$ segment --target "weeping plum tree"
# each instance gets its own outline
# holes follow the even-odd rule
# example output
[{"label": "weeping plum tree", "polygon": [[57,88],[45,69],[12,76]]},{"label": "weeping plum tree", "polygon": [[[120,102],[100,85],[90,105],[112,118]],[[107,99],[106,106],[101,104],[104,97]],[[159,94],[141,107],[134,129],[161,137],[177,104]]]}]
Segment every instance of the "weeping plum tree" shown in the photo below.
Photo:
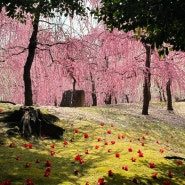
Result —
[{"label": "weeping plum tree", "polygon": [[[100,0],[100,6],[95,10],[93,12],[99,21],[103,21],[106,25],[108,29],[112,31],[114,27],[127,32],[131,30],[135,32],[137,37],[145,44],[150,44],[153,49],[158,47],[160,54],[164,54],[165,50],[163,43],[167,43],[171,44],[174,50],[185,50],[185,36],[184,38],[185,30],[185,19],[182,17],[185,13],[185,4],[183,0],[166,1],[156,0],[157,1],[145,0],[136,1],[128,0],[127,1],[121,0]],[[147,86],[144,85],[144,91],[146,94]],[[142,114],[147,114],[147,110],[143,110]],[[143,109],[147,101],[144,100]],[[148,98],[143,97],[147,100]],[[146,78],[145,81],[146,84]]]},{"label": "weeping plum tree", "polygon": [[41,16],[45,17],[55,17],[58,12],[61,16],[72,16],[75,14],[83,16],[85,16],[85,9],[83,5],[83,0],[72,1],[66,0],[65,1],[61,0],[30,0],[18,1],[6,0],[2,0],[0,4],[0,10],[1,12],[4,7],[9,17],[14,18],[21,21],[22,23],[26,22],[26,15],[30,16],[32,20],[32,28],[33,28],[28,47],[28,54],[25,65],[24,66],[24,72],[23,76],[24,84],[25,92],[24,90],[25,104],[28,106],[33,105],[32,92],[32,88],[30,72],[34,59],[35,53],[37,46],[37,37],[39,25],[39,23]]}]

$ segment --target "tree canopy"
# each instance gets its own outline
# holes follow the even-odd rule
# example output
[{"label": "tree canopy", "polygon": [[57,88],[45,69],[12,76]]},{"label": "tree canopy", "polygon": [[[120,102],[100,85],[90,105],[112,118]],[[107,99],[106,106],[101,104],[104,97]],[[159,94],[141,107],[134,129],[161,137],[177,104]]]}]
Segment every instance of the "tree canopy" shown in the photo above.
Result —
[{"label": "tree canopy", "polygon": [[39,29],[39,25],[40,17],[48,18],[50,17],[54,17],[58,14],[66,16],[66,17],[69,16],[73,17],[74,14],[84,16],[82,15],[86,15],[85,6],[84,8],[83,0],[28,0],[2,0],[0,6],[0,11],[4,8],[5,8],[7,16],[18,20],[21,22],[26,22],[27,15],[28,16],[30,16],[32,20],[32,25],[33,30],[29,41],[28,50],[28,54],[24,68],[24,73],[23,75],[25,91],[24,93],[25,99],[25,105],[29,106],[33,105],[32,92],[32,85],[30,72],[32,64],[34,60],[35,54],[37,47],[38,42],[37,41],[37,37]]},{"label": "tree canopy", "polygon": [[[1,11],[4,6],[9,17],[16,18],[22,20],[24,20],[25,14],[28,13],[32,15],[33,15],[38,12],[43,16],[46,17],[54,17],[56,13],[57,12],[65,16],[72,16],[75,14],[74,13],[82,15],[83,14],[84,15],[85,14],[85,10],[83,4],[83,0],[36,0],[1,0],[0,7],[0,9]],[[38,4],[42,4],[43,5],[39,8]],[[34,18],[36,17],[31,17]]]},{"label": "tree canopy", "polygon": [[132,30],[137,32],[142,42],[145,43],[151,44],[152,48],[156,47],[157,48],[161,48],[165,42],[166,43],[170,44],[174,50],[180,50],[185,51],[185,21],[184,17],[185,13],[185,0],[124,0],[100,0],[100,7],[97,7],[93,12],[99,21],[103,21],[107,26],[108,30],[113,30],[114,27],[127,32]]}]

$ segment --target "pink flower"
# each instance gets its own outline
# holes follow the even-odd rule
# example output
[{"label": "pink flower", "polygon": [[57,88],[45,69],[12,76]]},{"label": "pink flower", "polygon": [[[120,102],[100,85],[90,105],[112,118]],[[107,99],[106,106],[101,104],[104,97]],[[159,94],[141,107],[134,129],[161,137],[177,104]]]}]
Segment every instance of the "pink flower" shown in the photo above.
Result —
[{"label": "pink flower", "polygon": [[125,137],[125,135],[122,135],[122,139],[126,138]]},{"label": "pink flower", "polygon": [[51,166],[51,162],[47,160],[46,163],[47,168],[48,167]]},{"label": "pink flower", "polygon": [[51,150],[50,153],[52,156],[56,154],[55,151]]},{"label": "pink flower", "polygon": [[171,183],[167,180],[166,180],[162,183],[165,185],[171,185]]},{"label": "pink flower", "polygon": [[105,124],[103,122],[99,125],[104,126]]},{"label": "pink flower", "polygon": [[138,155],[139,157],[143,157],[145,155],[141,152],[139,152]]},{"label": "pink flower", "polygon": [[55,148],[55,144],[51,144],[50,148],[51,146],[51,148]]},{"label": "pink flower", "polygon": [[49,167],[47,167],[45,171],[50,172],[51,172],[51,168]]},{"label": "pink flower", "polygon": [[105,181],[104,178],[99,178],[98,181],[98,185],[105,185]]},{"label": "pink flower", "polygon": [[30,143],[28,147],[31,149],[33,148],[33,145],[31,144]]},{"label": "pink flower", "polygon": [[88,138],[90,136],[86,133],[84,133],[84,138]]},{"label": "pink flower", "polygon": [[115,154],[116,158],[119,158],[121,156],[119,155],[121,154],[117,153]]},{"label": "pink flower", "polygon": [[25,148],[29,148],[29,144],[27,143],[25,143],[24,146]]},{"label": "pink flower", "polygon": [[28,167],[26,168],[30,167],[31,164],[28,162],[26,162],[25,167]]},{"label": "pink flower", "polygon": [[136,162],[136,158],[134,157],[131,158],[132,162]]},{"label": "pink flower", "polygon": [[154,173],[152,176],[153,179],[156,179],[157,177],[157,173]]},{"label": "pink flower", "polygon": [[178,165],[182,165],[184,163],[180,160],[178,160],[177,163]]},{"label": "pink flower", "polygon": [[45,171],[44,175],[45,177],[49,177],[50,173],[49,171]]},{"label": "pink flower", "polygon": [[111,144],[115,144],[115,141],[111,141]]},{"label": "pink flower", "polygon": [[160,151],[159,149],[160,153],[164,153],[164,149],[160,149]]},{"label": "pink flower", "polygon": [[10,143],[9,147],[11,148],[15,147],[15,145],[12,141],[12,143]]},{"label": "pink flower", "polygon": [[113,170],[109,170],[108,172],[108,176],[110,176],[110,177],[114,175],[115,174],[111,171]]},{"label": "pink flower", "polygon": [[110,130],[108,130],[107,133],[110,134],[113,132]]},{"label": "pink flower", "polygon": [[75,160],[77,161],[80,161],[81,159],[81,158],[79,154],[75,156]]},{"label": "pink flower", "polygon": [[128,151],[131,152],[132,152],[132,148],[128,148]]},{"label": "pink flower", "polygon": [[4,110],[0,109],[0,113],[4,112],[2,111]]},{"label": "pink flower", "polygon": [[78,133],[79,131],[80,130],[76,129],[75,128],[74,133]]},{"label": "pink flower", "polygon": [[95,149],[99,149],[99,146],[97,145],[96,144]]},{"label": "pink flower", "polygon": [[140,148],[137,152],[138,153],[142,152],[141,151]]},{"label": "pink flower", "polygon": [[173,178],[173,174],[170,170],[168,173],[168,177]]},{"label": "pink flower", "polygon": [[108,149],[109,154],[111,151],[111,149]]},{"label": "pink flower", "polygon": [[34,184],[30,178],[26,179],[26,185],[34,185]]},{"label": "pink flower", "polygon": [[154,168],[155,166],[154,162],[152,162],[149,164],[150,168]]},{"label": "pink flower", "polygon": [[19,160],[17,161],[21,160],[20,156],[18,156],[17,155],[16,160]]},{"label": "pink flower", "polygon": [[122,166],[122,169],[126,171],[128,171],[128,166]]},{"label": "pink flower", "polygon": [[108,145],[108,142],[105,142],[105,145]]},{"label": "pink flower", "polygon": [[121,139],[121,137],[122,136],[118,135],[118,139]]},{"label": "pink flower", "polygon": [[63,142],[64,146],[68,145],[68,143],[69,142],[65,141]]},{"label": "pink flower", "polygon": [[98,138],[98,142],[101,141],[101,138]]},{"label": "pink flower", "polygon": [[85,163],[84,159],[80,159],[79,163],[80,161],[80,164],[84,164]]},{"label": "pink flower", "polygon": [[143,146],[146,144],[143,142],[140,144]]},{"label": "pink flower", "polygon": [[85,154],[89,154],[88,150],[85,150]]}]

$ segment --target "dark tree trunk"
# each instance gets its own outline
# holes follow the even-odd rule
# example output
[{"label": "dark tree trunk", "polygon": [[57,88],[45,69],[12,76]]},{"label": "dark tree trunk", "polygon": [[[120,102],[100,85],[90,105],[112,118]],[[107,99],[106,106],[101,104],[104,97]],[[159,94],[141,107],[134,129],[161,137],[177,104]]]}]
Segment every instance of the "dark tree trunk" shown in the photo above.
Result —
[{"label": "dark tree trunk", "polygon": [[119,103],[117,102],[117,98],[115,96],[115,104]]},{"label": "dark tree trunk", "polygon": [[167,101],[167,110],[172,111],[173,109],[172,102],[171,89],[171,80],[169,79],[166,85]]},{"label": "dark tree trunk", "polygon": [[112,99],[112,95],[111,94],[107,94],[105,100],[104,99],[105,104],[111,104]]},{"label": "dark tree trunk", "polygon": [[146,51],[146,60],[145,64],[144,79],[143,95],[143,105],[142,114],[144,115],[148,115],[149,103],[151,99],[150,87],[151,85],[150,81],[151,79],[150,67],[151,59],[151,46],[147,45],[145,45]]},{"label": "dark tree trunk", "polygon": [[129,102],[129,98],[127,94],[125,95],[126,101],[128,104]]},{"label": "dark tree trunk", "polygon": [[24,90],[25,104],[27,106],[31,106],[33,105],[32,92],[32,86],[30,73],[32,64],[34,59],[36,47],[37,45],[37,41],[38,25],[39,21],[35,21],[35,23],[33,23],[33,31],[31,36],[30,41],[28,48],[28,55],[24,68],[24,72],[23,76],[24,82],[25,92]]},{"label": "dark tree trunk", "polygon": [[73,82],[73,92],[75,92],[76,86],[76,78],[75,80],[74,76],[72,76]]},{"label": "dark tree trunk", "polygon": [[95,83],[92,76],[92,74],[90,71],[90,76],[92,87],[92,94],[91,92],[92,98],[92,102],[93,100],[92,106],[97,106],[97,98],[95,90]]}]

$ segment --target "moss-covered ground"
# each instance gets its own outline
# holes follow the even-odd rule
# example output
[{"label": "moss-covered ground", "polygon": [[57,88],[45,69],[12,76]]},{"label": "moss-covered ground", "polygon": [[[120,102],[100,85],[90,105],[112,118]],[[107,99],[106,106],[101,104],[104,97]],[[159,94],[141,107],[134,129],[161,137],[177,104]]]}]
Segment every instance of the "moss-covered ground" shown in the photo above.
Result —
[{"label": "moss-covered ground", "polygon": [[[148,121],[123,112],[119,109],[98,107],[94,108],[75,108],[85,113],[76,116],[76,119],[64,118],[56,124],[66,129],[62,139],[58,140],[43,138],[38,140],[33,138],[28,141],[19,136],[15,137],[3,137],[1,134],[0,143],[0,183],[10,183],[13,185],[25,185],[29,184],[40,185],[102,185],[128,185],[132,184],[153,185],[181,185],[185,184],[185,131],[184,127],[177,127],[155,120]],[[94,118],[99,117],[100,113],[104,115],[103,121]],[[87,114],[92,116],[83,116]],[[4,108],[0,107],[3,112]]]}]

